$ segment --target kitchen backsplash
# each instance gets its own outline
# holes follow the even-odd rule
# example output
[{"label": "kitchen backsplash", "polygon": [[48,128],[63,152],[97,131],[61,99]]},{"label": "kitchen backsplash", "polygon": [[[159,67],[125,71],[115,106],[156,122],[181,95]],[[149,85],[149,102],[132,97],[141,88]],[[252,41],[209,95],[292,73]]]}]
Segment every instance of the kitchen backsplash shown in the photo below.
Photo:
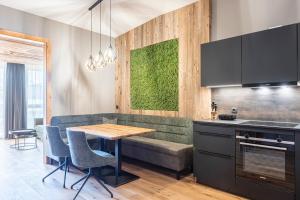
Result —
[{"label": "kitchen backsplash", "polygon": [[300,87],[287,87],[265,88],[247,88],[231,87],[229,88],[216,88],[212,89],[212,100],[218,104],[218,114],[223,113],[231,113],[232,106],[238,108],[238,118],[243,119],[255,119],[262,120],[283,121],[300,122]]}]

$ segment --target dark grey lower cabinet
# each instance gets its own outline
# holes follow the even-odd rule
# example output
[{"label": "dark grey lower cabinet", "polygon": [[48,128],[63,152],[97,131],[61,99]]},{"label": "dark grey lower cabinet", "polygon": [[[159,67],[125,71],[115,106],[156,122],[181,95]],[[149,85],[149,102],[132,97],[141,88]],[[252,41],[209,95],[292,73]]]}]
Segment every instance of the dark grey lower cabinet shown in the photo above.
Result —
[{"label": "dark grey lower cabinet", "polygon": [[[197,182],[201,184],[206,185],[228,192],[252,199],[267,200],[300,200],[300,131],[295,132],[295,165],[296,191],[285,189],[282,185],[273,183],[268,181],[260,180],[256,178],[240,176],[236,176],[236,146],[236,130],[240,129],[232,126],[220,125],[211,125],[204,123],[200,123],[194,122],[194,165],[193,169]],[[273,130],[264,130],[268,132],[294,135],[294,132],[289,132],[281,130],[280,132]],[[286,171],[290,165],[286,165]],[[284,177],[288,178],[289,176]]]},{"label": "dark grey lower cabinet", "polygon": [[194,154],[195,152],[194,159],[194,173],[196,177],[198,183],[207,185],[224,190],[229,191],[234,191],[235,183],[235,162],[234,157],[213,153],[202,151],[195,148]]},{"label": "dark grey lower cabinet", "polygon": [[299,200],[300,198],[300,132],[296,132],[295,137],[295,166],[296,182],[296,199]]},{"label": "dark grey lower cabinet", "polygon": [[196,123],[194,125],[194,174],[196,177],[198,183],[204,184],[216,188],[230,192],[234,192],[235,184],[235,132],[233,127],[223,126],[208,125]]}]

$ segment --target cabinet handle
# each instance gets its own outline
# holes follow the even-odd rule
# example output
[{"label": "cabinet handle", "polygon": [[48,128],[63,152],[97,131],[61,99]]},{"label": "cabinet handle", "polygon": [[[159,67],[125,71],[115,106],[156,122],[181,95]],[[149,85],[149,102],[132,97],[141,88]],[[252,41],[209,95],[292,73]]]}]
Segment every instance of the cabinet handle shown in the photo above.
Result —
[{"label": "cabinet handle", "polygon": [[210,133],[204,132],[196,131],[194,132],[200,135],[210,136],[215,137],[232,138],[234,138],[234,136],[225,134],[215,133]]},{"label": "cabinet handle", "polygon": [[279,144],[294,145],[295,145],[295,142],[291,141],[282,141],[278,142],[278,140],[270,139],[261,138],[249,137],[248,138],[244,136],[236,136],[236,139],[247,140],[252,141],[267,142]]},{"label": "cabinet handle", "polygon": [[263,148],[267,149],[278,150],[283,151],[287,151],[287,148],[281,147],[270,146],[266,145],[254,144],[250,143],[240,142],[240,145],[255,147]]},{"label": "cabinet handle", "polygon": [[210,152],[205,151],[198,149],[198,152],[201,154],[205,154],[210,156],[219,157],[223,158],[230,159],[233,157],[231,156],[222,154]]}]

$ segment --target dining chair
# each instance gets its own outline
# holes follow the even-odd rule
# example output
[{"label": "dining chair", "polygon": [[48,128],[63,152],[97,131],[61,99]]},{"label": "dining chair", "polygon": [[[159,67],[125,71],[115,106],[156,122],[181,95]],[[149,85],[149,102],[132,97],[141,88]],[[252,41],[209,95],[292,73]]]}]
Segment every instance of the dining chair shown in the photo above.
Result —
[{"label": "dining chair", "polygon": [[54,126],[46,126],[46,130],[49,143],[50,149],[53,155],[58,157],[60,158],[64,158],[64,162],[61,164],[54,170],[45,176],[42,180],[44,182],[46,178],[53,174],[55,172],[63,167],[64,167],[64,180],[63,187],[65,188],[66,177],[67,169],[68,169],[71,162],[70,161],[70,156],[71,158],[69,147],[62,139],[60,133],[59,128]]},{"label": "dining chair", "polygon": [[97,150],[92,150],[89,146],[87,142],[86,137],[84,132],[74,131],[67,130],[67,136],[69,143],[71,157],[73,164],[74,165],[80,168],[88,169],[88,173],[82,178],[80,179],[71,186],[72,190],[74,186],[82,181],[84,181],[73,200],[75,200],[90,177],[95,177],[96,181],[110,194],[111,198],[113,198],[113,193],[105,186],[103,182],[96,177],[95,176],[95,168],[98,168],[103,167],[108,165],[113,166],[115,166],[115,157],[109,153]]}]

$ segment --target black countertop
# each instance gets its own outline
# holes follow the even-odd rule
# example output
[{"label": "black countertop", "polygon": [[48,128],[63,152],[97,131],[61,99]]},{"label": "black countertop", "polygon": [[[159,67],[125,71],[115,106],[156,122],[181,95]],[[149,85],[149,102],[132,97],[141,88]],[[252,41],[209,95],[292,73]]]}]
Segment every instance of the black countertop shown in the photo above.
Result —
[{"label": "black countertop", "polygon": [[[195,123],[212,125],[213,124],[231,126],[243,127],[248,128],[269,128],[286,130],[299,131],[300,131],[300,123],[294,123],[299,125],[294,127],[290,127],[284,126],[285,123],[291,123],[289,122],[283,122],[271,121],[253,120],[237,119],[235,120],[204,120],[194,121]],[[250,121],[266,122],[270,122],[269,125],[255,124],[245,124],[248,122],[252,122]],[[274,125],[274,123],[281,123],[278,125]],[[279,125],[282,124],[284,124],[283,125]]]}]

